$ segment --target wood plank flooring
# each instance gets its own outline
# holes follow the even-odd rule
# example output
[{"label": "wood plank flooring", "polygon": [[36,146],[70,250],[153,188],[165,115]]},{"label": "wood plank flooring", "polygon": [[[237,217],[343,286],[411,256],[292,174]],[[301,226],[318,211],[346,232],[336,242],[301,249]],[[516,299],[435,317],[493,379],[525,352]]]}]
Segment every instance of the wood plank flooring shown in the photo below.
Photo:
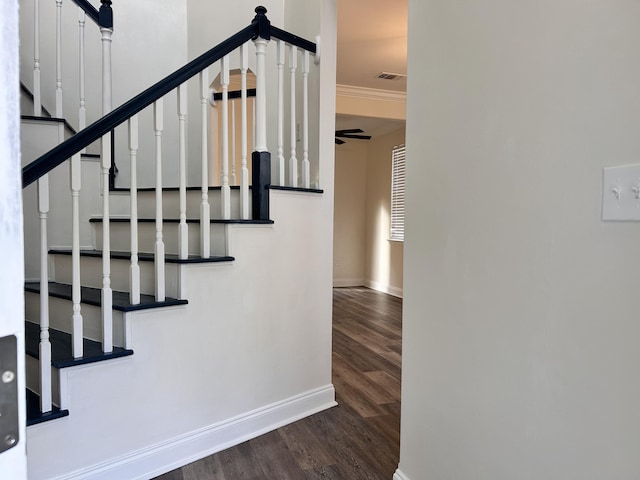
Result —
[{"label": "wood plank flooring", "polygon": [[365,288],[336,288],[333,294],[333,381],[339,406],[317,414],[160,476],[156,480],[316,480],[391,480],[399,459],[401,340],[401,319],[402,303],[400,299]]}]

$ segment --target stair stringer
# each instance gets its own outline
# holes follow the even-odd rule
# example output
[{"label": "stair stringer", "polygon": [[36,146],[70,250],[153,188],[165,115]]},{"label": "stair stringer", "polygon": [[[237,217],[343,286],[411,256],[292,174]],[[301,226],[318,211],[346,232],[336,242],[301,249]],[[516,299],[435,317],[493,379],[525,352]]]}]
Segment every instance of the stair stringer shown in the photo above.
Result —
[{"label": "stair stringer", "polygon": [[148,478],[335,405],[331,374],[331,200],[321,195],[301,195],[272,191],[271,200],[274,225],[228,225],[228,235],[235,262],[221,265],[201,264],[180,265],[181,291],[189,305],[129,313],[130,339],[134,356],[93,365],[75,367],[66,374],[69,417],[29,427],[27,444],[30,476],[33,480],[44,478],[67,479]]}]

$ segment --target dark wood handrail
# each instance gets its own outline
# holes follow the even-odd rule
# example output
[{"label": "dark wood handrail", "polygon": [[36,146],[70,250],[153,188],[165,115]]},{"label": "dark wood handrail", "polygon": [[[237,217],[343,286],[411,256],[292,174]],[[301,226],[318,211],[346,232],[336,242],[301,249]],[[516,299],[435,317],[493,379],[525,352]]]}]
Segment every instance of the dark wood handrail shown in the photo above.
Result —
[{"label": "dark wood handrail", "polygon": [[[126,121],[131,117],[179,86],[212,64],[250,40],[260,37],[268,39],[271,33],[274,37],[286,40],[279,35],[287,34],[286,41],[315,53],[315,44],[271,26],[265,15],[266,11],[263,7],[256,7],[256,15],[251,24],[155,84],[114,110],[41,156],[23,168],[22,173],[23,189],[59,165]],[[101,0],[105,2],[111,3],[110,0]]]},{"label": "dark wood handrail", "polygon": [[112,0],[101,0],[101,6],[99,10],[94,7],[86,0],[72,0],[76,5],[82,9],[85,13],[90,18],[99,26],[105,28],[113,28],[113,15],[111,7]]}]

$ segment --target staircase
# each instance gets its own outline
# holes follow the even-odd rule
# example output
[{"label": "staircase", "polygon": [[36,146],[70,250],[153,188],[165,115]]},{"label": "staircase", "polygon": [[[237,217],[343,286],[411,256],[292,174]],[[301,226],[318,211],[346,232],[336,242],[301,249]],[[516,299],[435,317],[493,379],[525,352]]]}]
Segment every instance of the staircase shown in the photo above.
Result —
[{"label": "staircase", "polygon": [[[23,108],[32,101],[35,115],[23,118],[22,140],[23,164],[25,227],[25,331],[29,478],[147,478],[336,404],[330,379],[330,272],[324,264],[327,239],[326,223],[315,219],[330,216],[331,202],[326,202],[322,190],[310,187],[308,79],[314,44],[270,25],[264,8],[258,7],[250,25],[177,71],[88,126],[75,128],[35,106],[42,94],[24,99]],[[273,78],[279,82],[278,115],[274,131],[276,157],[273,167],[267,150],[266,49],[270,39],[277,51]],[[254,43],[256,86],[254,133],[247,128],[249,98],[245,75],[249,67],[248,47]],[[153,138],[151,152],[139,139],[139,113],[151,110]],[[186,118],[188,82],[198,91],[201,124]],[[291,110],[284,116],[284,52],[289,52]],[[167,102],[176,101],[178,133],[166,138]],[[187,126],[202,133],[196,160],[188,157]],[[240,91],[230,96],[228,76],[233,63],[244,73]],[[211,106],[208,76],[219,72],[223,97]],[[128,185],[117,185],[113,160],[129,167]],[[199,185],[187,185],[186,169],[195,167],[202,170]],[[179,178],[165,178],[162,168],[178,162]],[[208,125],[212,107],[221,111],[219,128]],[[111,1],[103,0],[100,13],[108,19]],[[287,121],[293,134],[287,146],[283,134]],[[206,150],[212,143],[222,151],[219,159]],[[98,18],[85,2],[79,1],[81,11]],[[302,82],[303,95],[296,100],[295,83]],[[229,109],[238,110],[238,122],[230,122]],[[155,177],[155,187],[138,186],[139,177],[147,184]],[[271,185],[272,169],[280,180],[280,186]],[[178,159],[163,155],[163,150],[176,151]],[[142,155],[156,161],[137,164]],[[300,123],[302,114],[302,140],[296,138]],[[298,55],[303,66],[296,80]],[[292,156],[284,160],[285,148]],[[228,155],[237,148],[241,155]],[[178,145],[167,145],[174,137]]]}]

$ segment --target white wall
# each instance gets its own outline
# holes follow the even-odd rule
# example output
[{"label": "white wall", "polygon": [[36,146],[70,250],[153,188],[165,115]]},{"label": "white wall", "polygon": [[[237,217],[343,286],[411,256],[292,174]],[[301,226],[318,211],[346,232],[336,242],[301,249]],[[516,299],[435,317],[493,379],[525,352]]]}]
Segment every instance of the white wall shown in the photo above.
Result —
[{"label": "white wall", "polygon": [[405,251],[401,449],[399,479],[630,479],[640,477],[640,418],[637,407],[640,401],[638,295],[636,272],[640,267],[640,224],[601,222],[602,167],[630,163],[640,159],[640,139],[637,134],[640,99],[639,3],[630,1],[586,2],[577,0],[525,2],[502,0],[445,2],[430,0],[410,0],[407,138],[407,221]]},{"label": "white wall", "polygon": [[[19,100],[16,86],[19,75],[18,40],[18,1],[4,1],[0,5],[0,63],[3,67],[0,71],[0,148],[0,167],[3,173],[0,177],[0,247],[5,253],[3,257],[3,267],[0,274],[0,337],[15,335],[17,339],[17,349],[18,369],[15,382],[18,392],[23,392],[25,383],[24,366],[24,337],[23,332],[24,304],[22,291],[24,276],[22,262],[22,241],[20,176],[19,123]],[[19,480],[27,478],[26,461],[25,403],[23,395],[18,395],[19,435],[18,443],[12,448],[0,454],[0,471],[3,477]]]},{"label": "white wall", "polygon": [[334,185],[335,189],[334,233],[333,244],[334,251],[333,260],[333,286],[359,286],[364,285],[365,273],[365,260],[366,238],[365,234],[366,220],[367,180],[367,143],[359,141],[348,141],[344,144],[336,147],[335,181]]},{"label": "white wall", "polygon": [[403,242],[389,240],[390,232],[392,147],[403,144],[405,140],[405,128],[374,138],[367,144],[366,197],[366,229],[365,286],[397,296],[402,297],[403,255]]}]

